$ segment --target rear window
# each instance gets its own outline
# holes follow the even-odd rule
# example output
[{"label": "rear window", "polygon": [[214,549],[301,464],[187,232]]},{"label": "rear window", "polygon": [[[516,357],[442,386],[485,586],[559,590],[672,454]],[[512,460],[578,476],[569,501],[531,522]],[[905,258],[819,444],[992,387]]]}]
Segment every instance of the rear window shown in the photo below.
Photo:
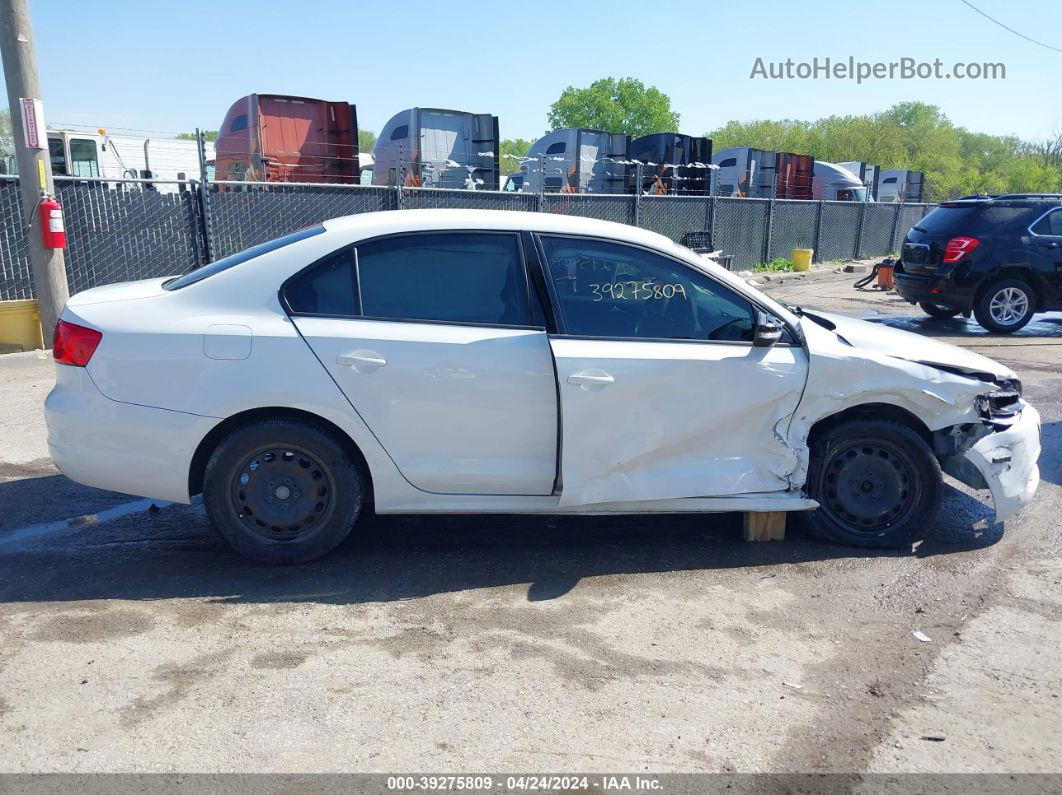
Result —
[{"label": "rear window", "polygon": [[915,230],[929,234],[970,235],[991,230],[1020,217],[1027,212],[1028,208],[1022,207],[991,205],[954,205],[937,207],[915,225]]},{"label": "rear window", "polygon": [[283,247],[322,233],[326,230],[322,225],[304,228],[282,237],[262,243],[199,268],[184,275],[175,278],[162,285],[165,290],[176,290],[203,280],[223,271],[262,255]]}]

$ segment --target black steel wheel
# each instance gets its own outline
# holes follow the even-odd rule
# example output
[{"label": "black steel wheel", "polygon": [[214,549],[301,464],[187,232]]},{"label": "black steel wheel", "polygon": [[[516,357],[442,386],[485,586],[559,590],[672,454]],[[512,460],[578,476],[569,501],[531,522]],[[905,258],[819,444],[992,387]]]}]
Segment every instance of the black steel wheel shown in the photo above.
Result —
[{"label": "black steel wheel", "polygon": [[305,538],[323,528],[335,510],[334,491],[334,478],[329,467],[317,461],[312,453],[297,445],[276,446],[268,445],[250,454],[233,472],[230,484],[232,507],[248,531],[270,539],[286,539]]},{"label": "black steel wheel", "polygon": [[260,421],[239,428],[223,440],[208,461],[204,486],[204,503],[212,523],[234,548],[257,561],[272,563],[294,563],[307,561],[329,552],[348,535],[361,510],[364,490],[360,472],[343,447],[328,433],[314,424],[281,419]]},{"label": "black steel wheel", "polygon": [[924,302],[920,302],[919,306],[926,314],[935,319],[945,319],[952,318],[960,314],[962,310],[940,305]]},{"label": "black steel wheel", "polygon": [[820,503],[820,507],[806,517],[814,534],[837,542],[865,547],[889,547],[906,545],[923,536],[932,524],[939,508],[943,484],[939,465],[925,441],[912,429],[894,422],[879,420],[854,420],[838,424],[813,440],[807,488],[809,495]]}]

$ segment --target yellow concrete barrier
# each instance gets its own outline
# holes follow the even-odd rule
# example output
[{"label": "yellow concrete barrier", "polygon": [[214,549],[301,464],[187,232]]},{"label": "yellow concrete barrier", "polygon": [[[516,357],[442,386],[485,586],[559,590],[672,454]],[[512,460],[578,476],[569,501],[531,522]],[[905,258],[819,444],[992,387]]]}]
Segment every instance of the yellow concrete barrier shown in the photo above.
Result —
[{"label": "yellow concrete barrier", "polygon": [[813,249],[795,249],[792,251],[793,271],[806,271],[810,270],[813,254]]},{"label": "yellow concrete barrier", "polygon": [[31,300],[0,301],[0,350],[10,349],[16,346],[24,351],[45,348],[37,301]]}]

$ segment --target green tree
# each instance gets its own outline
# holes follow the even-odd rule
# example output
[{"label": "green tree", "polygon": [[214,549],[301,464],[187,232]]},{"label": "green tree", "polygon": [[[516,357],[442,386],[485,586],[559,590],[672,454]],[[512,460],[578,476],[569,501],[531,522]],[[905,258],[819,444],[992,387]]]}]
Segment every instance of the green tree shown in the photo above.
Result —
[{"label": "green tree", "polygon": [[533,142],[525,139],[504,139],[499,144],[499,168],[501,174],[512,174],[520,171],[521,159],[526,156]]},{"label": "green tree", "polygon": [[[205,140],[212,142],[217,140],[218,134],[218,130],[203,130]],[[177,135],[177,138],[183,140],[195,140],[196,136],[194,132],[182,132]]]},{"label": "green tree", "polygon": [[706,135],[712,138],[714,151],[741,146],[809,154],[826,162],[861,161],[879,165],[884,169],[911,169],[925,172],[926,197],[930,202],[963,195],[1010,192],[1054,192],[1062,189],[1062,137],[1036,142],[1024,141],[1014,136],[991,136],[956,127],[938,107],[918,102],[901,102],[880,113],[859,116],[827,117],[815,121],[781,120],[732,121]]},{"label": "green tree", "polygon": [[12,123],[10,110],[6,109],[0,110],[0,139],[10,140],[12,136]]},{"label": "green tree", "polygon": [[358,141],[359,151],[363,153],[371,153],[377,139],[376,134],[369,129],[360,128],[358,132]]},{"label": "green tree", "polygon": [[609,77],[596,80],[587,88],[567,87],[550,107],[548,121],[551,130],[573,127],[585,127],[637,136],[653,133],[678,131],[679,114],[672,110],[670,98],[655,87],[647,87],[638,79]]}]

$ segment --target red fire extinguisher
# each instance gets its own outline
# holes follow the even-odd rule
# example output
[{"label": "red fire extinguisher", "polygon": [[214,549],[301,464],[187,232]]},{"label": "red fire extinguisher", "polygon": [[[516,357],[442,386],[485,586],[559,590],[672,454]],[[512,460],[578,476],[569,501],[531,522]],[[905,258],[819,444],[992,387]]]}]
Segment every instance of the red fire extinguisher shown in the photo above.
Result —
[{"label": "red fire extinguisher", "polygon": [[66,236],[61,205],[52,197],[46,196],[39,202],[39,213],[43,247],[53,249],[64,249],[66,245]]}]

